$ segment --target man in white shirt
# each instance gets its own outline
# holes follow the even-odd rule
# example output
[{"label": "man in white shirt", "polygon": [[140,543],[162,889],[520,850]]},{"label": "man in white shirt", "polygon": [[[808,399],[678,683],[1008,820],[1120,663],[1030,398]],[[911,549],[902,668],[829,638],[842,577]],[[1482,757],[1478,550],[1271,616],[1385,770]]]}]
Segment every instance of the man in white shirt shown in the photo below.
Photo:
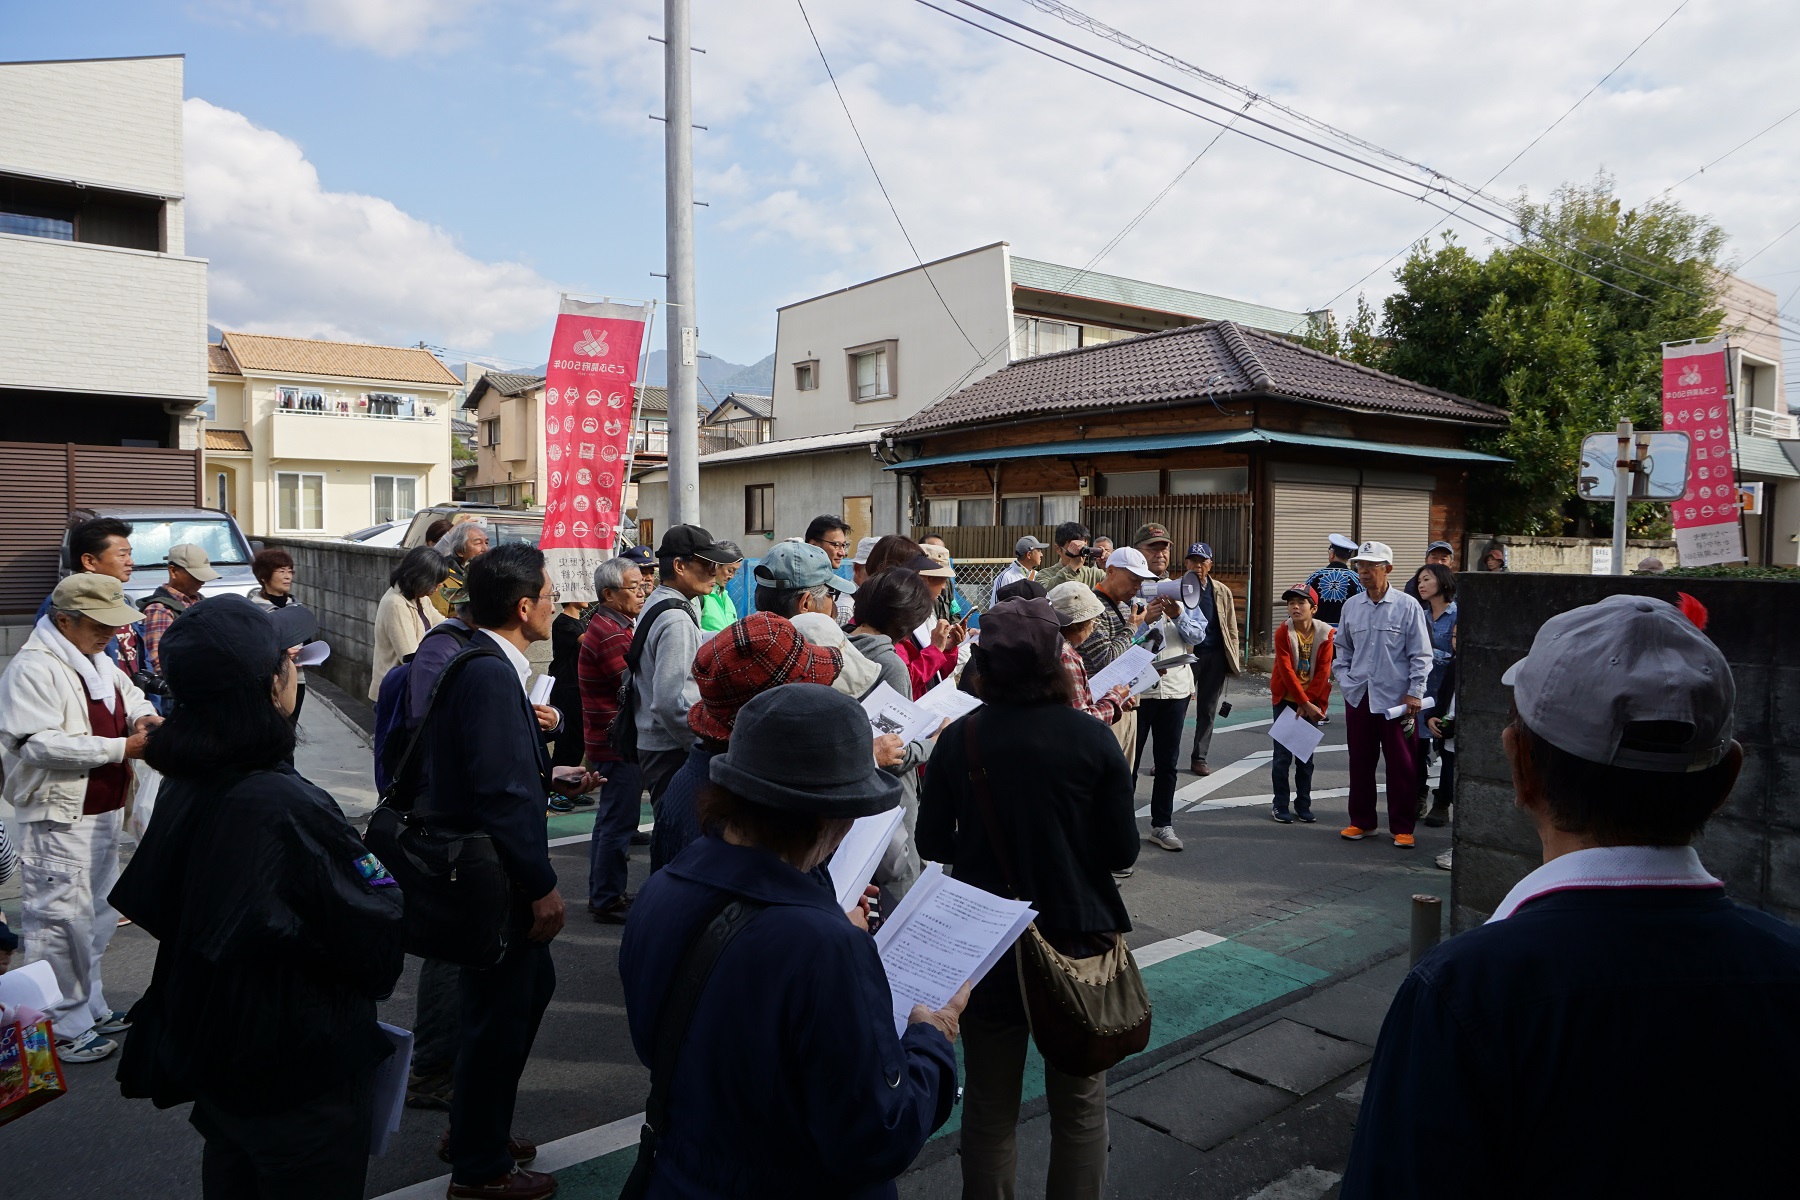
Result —
[{"label": "man in white shirt", "polygon": [[1429,623],[1419,602],[1388,583],[1394,557],[1388,544],[1364,541],[1351,562],[1365,591],[1345,601],[1335,639],[1334,672],[1343,697],[1350,773],[1349,826],[1340,833],[1345,840],[1362,840],[1377,829],[1375,771],[1377,756],[1385,761],[1389,826],[1396,848],[1412,849],[1417,815],[1417,765],[1414,758],[1414,724],[1425,700],[1425,685],[1433,660]]},{"label": "man in white shirt", "polygon": [[1007,565],[996,577],[990,593],[990,606],[998,601],[998,595],[1001,589],[1015,582],[1032,579],[1043,562],[1043,552],[1049,545],[1027,534],[1020,538],[1015,545],[1015,561]]}]

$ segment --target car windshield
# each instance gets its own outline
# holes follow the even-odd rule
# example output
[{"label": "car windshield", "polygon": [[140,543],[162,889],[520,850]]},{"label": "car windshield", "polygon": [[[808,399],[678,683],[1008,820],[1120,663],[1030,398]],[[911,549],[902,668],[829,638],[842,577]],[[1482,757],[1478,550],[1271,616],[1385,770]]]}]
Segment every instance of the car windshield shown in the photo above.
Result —
[{"label": "car windshield", "polygon": [[249,561],[248,547],[235,534],[229,520],[195,517],[164,520],[138,518],[131,521],[133,529],[131,540],[133,560],[139,569],[153,569],[165,563],[169,549],[174,545],[193,544],[202,548],[212,565],[247,565]]}]

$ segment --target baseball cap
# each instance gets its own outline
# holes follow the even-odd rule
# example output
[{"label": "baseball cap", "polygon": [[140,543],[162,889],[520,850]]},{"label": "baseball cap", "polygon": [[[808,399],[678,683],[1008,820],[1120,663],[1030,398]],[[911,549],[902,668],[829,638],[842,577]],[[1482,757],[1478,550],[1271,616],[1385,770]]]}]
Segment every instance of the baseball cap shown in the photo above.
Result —
[{"label": "baseball cap", "polygon": [[1210,560],[1214,557],[1212,549],[1207,542],[1197,542],[1189,545],[1185,558],[1198,558]]},{"label": "baseball cap", "polygon": [[1300,583],[1293,586],[1283,592],[1281,598],[1284,602],[1291,599],[1300,598],[1309,600],[1316,607],[1319,603],[1319,597],[1316,590],[1304,583]]},{"label": "baseball cap", "polygon": [[[787,683],[831,684],[841,667],[842,655],[836,649],[809,644],[789,620],[771,613],[757,612],[703,643],[693,662],[692,675],[701,699],[689,712],[688,725],[695,735],[728,741],[739,709],[760,692]],[[822,554],[818,547],[806,546]]]},{"label": "baseball cap", "polygon": [[1048,549],[1050,544],[1040,541],[1029,534],[1018,539],[1015,545],[1015,558],[1031,551]]},{"label": "baseball cap", "polygon": [[1354,562],[1384,563],[1390,565],[1394,562],[1392,549],[1385,543],[1376,541],[1368,541],[1361,544],[1350,561]]},{"label": "baseball cap", "polygon": [[[1538,629],[1529,654],[1506,671],[1501,683],[1512,687],[1518,712],[1533,734],[1585,761],[1638,770],[1678,773],[1704,770],[1722,761],[1730,750],[1736,686],[1725,656],[1678,607],[1642,595],[1616,595],[1551,617]],[[1632,727],[1645,722],[1672,722],[1691,729],[1690,735],[1677,744],[1651,742],[1633,736]]]},{"label": "baseball cap", "polygon": [[51,604],[53,609],[78,612],[108,626],[116,628],[127,626],[143,619],[143,614],[126,601],[120,581],[109,575],[85,572],[79,572],[63,578],[52,591]]},{"label": "baseball cap", "polygon": [[1047,590],[1035,580],[1027,579],[1019,579],[997,589],[992,597],[996,602],[1015,599],[1042,599],[1048,596]]},{"label": "baseball cap", "polygon": [[1348,552],[1355,552],[1359,547],[1356,541],[1345,535],[1334,533],[1328,536],[1328,542],[1333,547]]},{"label": "baseball cap", "polygon": [[1060,619],[1047,599],[1006,600],[991,607],[983,616],[980,640],[975,643],[974,659],[985,681],[991,672],[1019,676],[1060,670],[1062,636]]},{"label": "baseball cap", "polygon": [[771,547],[754,569],[757,585],[790,589],[805,589],[824,584],[840,594],[857,591],[856,583],[839,575],[833,570],[829,557],[821,547],[802,542],[783,542]]},{"label": "baseball cap", "polygon": [[1152,580],[1157,578],[1156,574],[1149,569],[1144,554],[1133,546],[1129,546],[1116,549],[1107,557],[1107,569],[1119,568],[1127,571],[1140,579]]},{"label": "baseball cap", "polygon": [[954,578],[954,571],[950,566],[927,554],[921,554],[902,564],[905,568],[915,572],[923,577],[934,578]]},{"label": "baseball cap", "polygon": [[281,607],[267,611],[266,615],[275,631],[278,644],[285,649],[306,644],[316,639],[318,635],[318,625],[315,615],[301,604],[291,602]]},{"label": "baseball cap", "polygon": [[167,563],[180,567],[198,581],[207,582],[220,578],[219,573],[210,566],[210,562],[205,552],[200,546],[189,543],[183,543],[170,547],[166,557]]},{"label": "baseball cap", "polygon": [[233,692],[247,685],[261,685],[264,689],[279,667],[287,647],[267,614],[240,595],[225,595],[200,601],[186,609],[163,636],[160,653],[163,674],[172,692],[180,699]]},{"label": "baseball cap", "polygon": [[954,578],[955,573],[950,553],[946,547],[933,544],[927,544],[920,547],[923,554],[948,573],[948,577]]},{"label": "baseball cap", "polygon": [[664,535],[657,551],[658,557],[699,558],[717,565],[726,565],[740,561],[742,556],[715,541],[711,532],[699,525],[673,525]]},{"label": "baseball cap", "polygon": [[1426,552],[1429,556],[1429,554],[1440,550],[1454,555],[1455,549],[1451,543],[1441,540],[1430,542]]},{"label": "baseball cap", "polygon": [[618,557],[628,560],[641,568],[646,568],[654,566],[655,560],[654,554],[648,546],[640,544],[629,548],[621,552]]},{"label": "baseball cap", "polygon": [[866,565],[873,549],[880,539],[873,536],[861,538],[856,547],[852,562],[859,565]]},{"label": "baseball cap", "polygon": [[1050,590],[1047,598],[1056,614],[1060,625],[1065,627],[1078,624],[1099,616],[1103,611],[1103,606],[1091,588],[1079,582],[1071,580],[1063,583]]},{"label": "baseball cap", "polygon": [[1132,545],[1141,545],[1158,542],[1170,543],[1171,539],[1165,527],[1156,523],[1147,523],[1138,527],[1132,538]]}]

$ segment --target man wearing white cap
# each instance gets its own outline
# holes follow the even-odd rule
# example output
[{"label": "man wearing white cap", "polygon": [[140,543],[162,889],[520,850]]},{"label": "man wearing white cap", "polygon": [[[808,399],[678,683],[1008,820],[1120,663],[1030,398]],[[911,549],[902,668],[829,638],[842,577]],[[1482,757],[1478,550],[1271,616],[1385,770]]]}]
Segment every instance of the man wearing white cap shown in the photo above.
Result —
[{"label": "man wearing white cap", "polygon": [[[860,586],[867,578],[866,566],[873,549],[880,539],[873,535],[858,540],[852,560],[852,583]],[[847,630],[855,626],[854,613],[854,599],[851,591],[841,591],[836,594],[835,607],[835,617],[838,625]]]},{"label": "man wearing white cap", "polygon": [[50,608],[0,678],[0,762],[5,778],[3,796],[15,811],[22,884],[22,927],[27,963],[46,959],[53,969],[62,998],[47,1008],[63,1063],[85,1063],[107,1058],[119,1045],[109,1037],[130,1027],[126,1014],[109,1008],[102,992],[100,962],[119,920],[107,897],[119,873],[119,841],[124,809],[135,784],[130,760],[142,758],[149,729],[162,722],[144,695],[103,651],[115,634],[143,616],[126,602],[119,579],[85,571],[65,577],[52,592]]},{"label": "man wearing white cap", "polygon": [[1362,840],[1377,829],[1375,770],[1378,755],[1386,764],[1388,823],[1396,848],[1412,849],[1417,812],[1414,727],[1425,698],[1425,686],[1433,661],[1429,623],[1420,603],[1388,583],[1394,557],[1388,544],[1365,541],[1351,560],[1363,591],[1345,601],[1336,633],[1333,670],[1343,696],[1350,773],[1349,826],[1340,833],[1345,840]]},{"label": "man wearing white cap", "polygon": [[1308,578],[1305,584],[1319,595],[1319,603],[1314,617],[1334,626],[1340,619],[1344,602],[1362,591],[1362,586],[1355,571],[1348,564],[1348,560],[1358,549],[1358,543],[1345,535],[1334,533],[1328,537],[1330,559],[1327,566],[1315,571]]},{"label": "man wearing white cap", "polygon": [[1700,630],[1705,612],[1685,596],[1682,609],[1645,596],[1617,595],[1545,621],[1528,654],[1507,673],[1515,711],[1502,736],[1518,808],[1536,826],[1544,863],[1511,889],[1488,923],[1441,945],[1415,965],[1389,1008],[1368,1078],[1342,1193],[1346,1200],[1440,1197],[1757,1196],[1792,1194],[1791,1111],[1779,1098],[1784,1083],[1800,1074],[1800,930],[1776,917],[1733,904],[1690,844],[1730,795],[1745,755],[1732,737],[1735,685],[1725,657]]},{"label": "man wearing white cap", "polygon": [[[1077,649],[1091,677],[1129,649],[1145,615],[1134,606],[1143,582],[1156,579],[1142,552],[1133,546],[1112,551],[1107,563],[1105,577],[1092,589],[1103,604],[1094,631]],[[1136,754],[1137,713],[1134,705],[1112,728],[1129,762]]]},{"label": "man wearing white cap", "polygon": [[1000,590],[1011,583],[1035,578],[1037,570],[1043,564],[1043,552],[1049,545],[1027,534],[1015,543],[1015,560],[1007,565],[996,577],[990,592],[990,604],[997,603]]}]

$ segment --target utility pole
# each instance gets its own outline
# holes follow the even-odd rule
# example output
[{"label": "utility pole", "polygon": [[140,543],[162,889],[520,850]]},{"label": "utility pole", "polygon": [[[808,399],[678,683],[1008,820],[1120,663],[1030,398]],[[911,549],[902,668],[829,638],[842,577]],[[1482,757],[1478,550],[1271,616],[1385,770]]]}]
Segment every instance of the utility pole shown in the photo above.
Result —
[{"label": "utility pole", "polygon": [[1610,573],[1617,576],[1625,575],[1625,563],[1629,502],[1636,459],[1633,424],[1628,420],[1619,421],[1617,428],[1618,449],[1615,464],[1612,564]]},{"label": "utility pole", "polygon": [[666,225],[667,269],[666,375],[668,404],[668,525],[699,523],[697,382],[698,342],[694,271],[691,73],[691,42],[688,0],[664,0]]}]

